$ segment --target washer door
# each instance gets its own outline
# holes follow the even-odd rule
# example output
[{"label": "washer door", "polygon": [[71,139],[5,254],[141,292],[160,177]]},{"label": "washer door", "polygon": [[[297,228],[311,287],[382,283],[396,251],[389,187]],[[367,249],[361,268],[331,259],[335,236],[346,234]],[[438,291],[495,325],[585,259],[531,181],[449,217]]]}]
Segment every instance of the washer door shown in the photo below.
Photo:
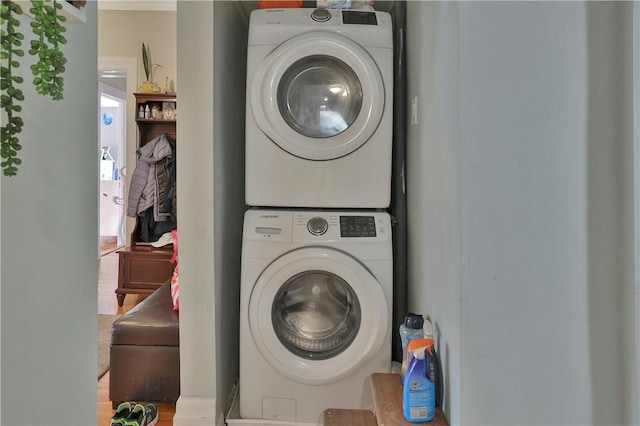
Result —
[{"label": "washer door", "polygon": [[271,263],[258,278],[251,295],[249,305],[249,324],[252,337],[262,357],[279,373],[296,382],[315,385],[333,383],[346,377],[380,350],[385,339],[389,320],[386,300],[379,283],[363,265],[352,257],[340,251],[322,247],[308,247],[289,252]]},{"label": "washer door", "polygon": [[292,155],[311,160],[328,160],[342,157],[356,150],[369,139],[378,126],[382,116],[385,102],[383,79],[374,61],[366,51],[354,42],[338,34],[323,32],[312,32],[297,36],[280,45],[261,62],[254,75],[250,91],[250,99],[253,113],[259,127],[278,146]]}]

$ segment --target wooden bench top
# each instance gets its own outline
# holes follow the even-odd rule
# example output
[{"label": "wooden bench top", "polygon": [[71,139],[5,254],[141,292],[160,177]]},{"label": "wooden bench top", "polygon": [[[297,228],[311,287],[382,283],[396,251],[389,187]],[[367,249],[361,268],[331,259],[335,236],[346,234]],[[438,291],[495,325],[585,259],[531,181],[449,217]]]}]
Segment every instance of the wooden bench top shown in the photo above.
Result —
[{"label": "wooden bench top", "polygon": [[324,426],[414,426],[418,425],[441,426],[447,426],[447,422],[440,408],[436,408],[435,418],[431,422],[415,423],[407,422],[402,413],[402,387],[398,374],[384,373],[375,373],[370,377],[375,409],[375,414],[368,410],[354,409],[339,409],[329,408],[324,411]]},{"label": "wooden bench top", "polygon": [[378,426],[374,415],[370,410],[348,409],[337,409],[332,408],[324,410],[324,426]]},{"label": "wooden bench top", "polygon": [[402,410],[402,387],[398,374],[386,373],[374,373],[371,377],[371,384],[377,421],[378,426],[414,426],[419,425],[442,426],[447,426],[446,420],[440,408],[436,408],[436,414],[434,419],[430,422],[416,423],[409,422],[404,418]]}]

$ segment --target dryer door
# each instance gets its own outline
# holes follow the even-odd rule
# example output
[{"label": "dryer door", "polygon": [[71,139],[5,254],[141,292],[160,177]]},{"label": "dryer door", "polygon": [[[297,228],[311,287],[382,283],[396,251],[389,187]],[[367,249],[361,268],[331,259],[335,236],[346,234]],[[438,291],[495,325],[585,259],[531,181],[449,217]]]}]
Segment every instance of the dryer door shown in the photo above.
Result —
[{"label": "dryer door", "polygon": [[258,278],[251,295],[249,305],[249,324],[252,336],[263,358],[279,373],[296,382],[307,384],[328,384],[343,379],[381,349],[388,330],[389,312],[385,297],[379,283],[362,264],[347,254],[330,248],[308,247],[289,252],[271,263]]},{"label": "dryer door", "polygon": [[311,160],[328,160],[342,157],[356,150],[368,140],[379,125],[385,103],[383,80],[374,60],[364,49],[352,41],[338,34],[322,32],[312,32],[297,36],[280,45],[263,60],[255,72],[250,90],[251,107],[258,126],[273,142],[292,155]]}]

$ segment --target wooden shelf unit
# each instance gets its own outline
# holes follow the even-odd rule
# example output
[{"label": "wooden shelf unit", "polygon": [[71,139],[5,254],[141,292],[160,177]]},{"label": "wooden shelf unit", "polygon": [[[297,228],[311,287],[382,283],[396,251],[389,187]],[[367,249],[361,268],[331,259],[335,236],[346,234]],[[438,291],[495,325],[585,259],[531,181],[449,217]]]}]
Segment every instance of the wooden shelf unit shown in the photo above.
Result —
[{"label": "wooden shelf unit", "polygon": [[[131,246],[119,251],[119,264],[118,287],[115,292],[117,297],[119,306],[123,306],[124,299],[127,294],[150,294],[171,278],[175,265],[170,262],[173,254],[172,247],[155,248],[147,243],[141,243],[138,237],[140,224],[138,220],[131,236]],[[172,103],[175,111],[177,106],[177,99],[176,94],[134,93],[136,100],[136,122],[138,129],[138,148],[164,133],[177,140],[176,120],[168,120],[161,117],[153,119],[138,118],[138,112],[141,107],[157,105],[161,115],[163,103]]]},{"label": "wooden shelf unit", "polygon": [[[164,103],[172,103],[177,111],[177,98],[176,94],[135,93],[136,102],[136,121],[138,129],[138,146],[141,147],[161,134],[166,133],[176,140],[176,120],[168,120],[163,118],[162,107]],[[143,109],[148,105],[150,109],[155,104],[159,109],[160,118],[139,118],[138,115],[141,105]]]}]

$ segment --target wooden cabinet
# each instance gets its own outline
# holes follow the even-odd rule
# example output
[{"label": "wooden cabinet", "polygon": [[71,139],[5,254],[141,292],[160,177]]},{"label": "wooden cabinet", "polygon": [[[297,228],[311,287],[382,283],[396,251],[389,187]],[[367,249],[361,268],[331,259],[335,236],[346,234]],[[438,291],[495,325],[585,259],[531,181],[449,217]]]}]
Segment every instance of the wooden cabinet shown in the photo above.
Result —
[{"label": "wooden cabinet", "polygon": [[[136,103],[136,120],[139,138],[138,141],[140,147],[162,134],[166,133],[176,140],[177,99],[175,94],[159,94],[135,93]],[[155,118],[153,113],[155,109],[156,113]]]},{"label": "wooden cabinet", "polygon": [[123,306],[124,299],[127,294],[150,294],[171,278],[175,265],[171,261],[173,252],[172,249],[160,248],[155,248],[151,246],[134,246],[118,251],[119,261],[118,287],[116,291],[119,306]]},{"label": "wooden cabinet", "polygon": [[[138,215],[135,228],[131,236],[131,246],[119,251],[119,266],[118,287],[116,291],[119,306],[123,305],[124,299],[127,294],[148,294],[154,291],[171,277],[175,265],[170,262],[173,252],[171,246],[163,248],[154,248],[149,242],[155,239],[143,240],[140,236],[142,218]],[[177,101],[175,94],[135,93],[136,103],[136,122],[138,130],[138,148],[142,147],[154,139],[164,134],[177,141],[176,129]],[[165,164],[165,171],[171,168]],[[175,167],[172,174],[175,179]],[[128,168],[133,171],[135,166]],[[170,179],[175,185],[175,180]]]},{"label": "wooden cabinet", "polygon": [[[176,123],[177,115],[177,99],[176,94],[134,93],[136,100],[136,122],[138,129],[138,148],[142,147],[162,134],[166,134],[175,141],[177,141]],[[145,240],[140,237],[141,232],[140,219],[138,218],[135,228],[131,236],[132,245],[147,245],[149,240]]]}]

